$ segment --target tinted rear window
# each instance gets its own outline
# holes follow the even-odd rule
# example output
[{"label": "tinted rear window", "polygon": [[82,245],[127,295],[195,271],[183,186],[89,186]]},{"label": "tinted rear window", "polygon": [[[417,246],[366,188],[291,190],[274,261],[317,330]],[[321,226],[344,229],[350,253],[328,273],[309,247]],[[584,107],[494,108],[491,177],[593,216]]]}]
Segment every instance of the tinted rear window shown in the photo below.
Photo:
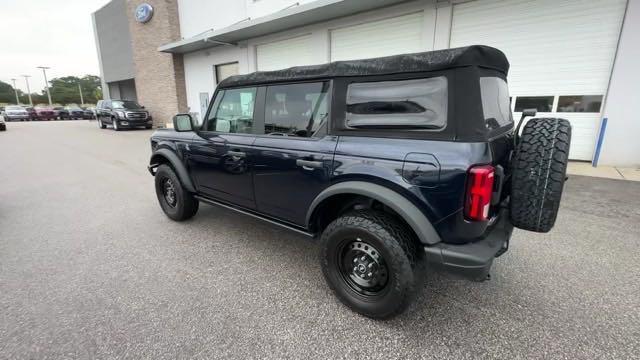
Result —
[{"label": "tinted rear window", "polygon": [[480,80],[482,103],[486,127],[491,130],[503,127],[514,122],[510,108],[510,100],[506,81],[497,77],[481,77]]},{"label": "tinted rear window", "polygon": [[359,83],[349,84],[347,96],[347,109],[346,124],[348,128],[423,129],[441,129],[446,125],[448,100],[446,76],[432,78],[409,80]]}]

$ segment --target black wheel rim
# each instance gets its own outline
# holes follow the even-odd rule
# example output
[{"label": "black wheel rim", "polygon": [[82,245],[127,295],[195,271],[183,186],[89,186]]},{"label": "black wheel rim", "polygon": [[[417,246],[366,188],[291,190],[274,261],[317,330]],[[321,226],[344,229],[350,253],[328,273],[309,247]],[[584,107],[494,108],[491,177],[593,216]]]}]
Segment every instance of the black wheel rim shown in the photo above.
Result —
[{"label": "black wheel rim", "polygon": [[377,249],[359,237],[353,240],[347,241],[338,254],[338,262],[341,276],[350,287],[359,294],[365,296],[376,296],[381,294],[385,289],[388,282],[389,273],[387,265],[382,255]]},{"label": "black wheel rim", "polygon": [[163,192],[163,195],[166,202],[170,207],[175,207],[177,203],[177,199],[174,184],[172,180],[167,178],[168,179],[164,179],[162,188]]}]

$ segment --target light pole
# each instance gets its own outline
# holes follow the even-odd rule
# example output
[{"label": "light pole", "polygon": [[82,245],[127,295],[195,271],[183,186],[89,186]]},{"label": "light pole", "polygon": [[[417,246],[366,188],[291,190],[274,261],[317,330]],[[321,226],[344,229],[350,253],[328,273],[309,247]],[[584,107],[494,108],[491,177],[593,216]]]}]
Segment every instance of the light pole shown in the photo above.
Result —
[{"label": "light pole", "polygon": [[83,103],[84,105],[83,96],[83,95],[80,83],[78,83],[78,87],[80,95],[80,100],[81,100],[80,105],[81,107]]},{"label": "light pole", "polygon": [[26,75],[21,75],[25,78],[27,89],[29,101],[30,106],[33,106],[33,104],[30,89],[28,78],[32,76]]},{"label": "light pole", "polygon": [[46,74],[46,70],[51,68],[49,67],[39,66],[38,68],[42,69],[44,77],[45,82],[46,90],[48,97],[49,104],[50,106],[52,105],[52,101],[49,89],[49,86]]},{"label": "light pole", "polygon": [[19,105],[20,103],[19,99],[16,84],[16,80],[18,79],[12,78],[13,86],[16,99],[16,105]]}]

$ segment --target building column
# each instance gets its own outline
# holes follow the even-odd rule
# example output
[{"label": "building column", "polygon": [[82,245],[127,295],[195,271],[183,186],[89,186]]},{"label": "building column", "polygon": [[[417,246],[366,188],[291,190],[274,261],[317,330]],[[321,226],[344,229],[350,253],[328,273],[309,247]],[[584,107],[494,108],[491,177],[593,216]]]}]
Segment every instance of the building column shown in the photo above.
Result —
[{"label": "building column", "polygon": [[135,11],[141,0],[127,0],[127,14],[131,38],[135,72],[135,83],[138,101],[147,108],[153,117],[155,127],[163,127],[170,122],[175,114],[187,111],[186,93],[183,58],[181,54],[172,54],[162,53],[157,50],[159,46],[180,39],[180,32],[178,6],[177,1],[165,0],[146,0],[145,2],[153,7],[153,16],[147,23],[141,23],[135,20]]}]

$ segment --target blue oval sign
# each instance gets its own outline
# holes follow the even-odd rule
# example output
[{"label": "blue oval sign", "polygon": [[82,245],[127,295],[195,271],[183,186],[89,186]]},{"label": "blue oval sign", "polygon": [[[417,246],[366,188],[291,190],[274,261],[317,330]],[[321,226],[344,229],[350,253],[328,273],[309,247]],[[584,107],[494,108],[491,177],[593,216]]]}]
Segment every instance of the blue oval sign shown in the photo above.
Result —
[{"label": "blue oval sign", "polygon": [[138,5],[135,11],[135,20],[141,23],[145,23],[149,21],[152,17],[153,15],[153,7],[147,3],[143,3],[139,5]]}]

